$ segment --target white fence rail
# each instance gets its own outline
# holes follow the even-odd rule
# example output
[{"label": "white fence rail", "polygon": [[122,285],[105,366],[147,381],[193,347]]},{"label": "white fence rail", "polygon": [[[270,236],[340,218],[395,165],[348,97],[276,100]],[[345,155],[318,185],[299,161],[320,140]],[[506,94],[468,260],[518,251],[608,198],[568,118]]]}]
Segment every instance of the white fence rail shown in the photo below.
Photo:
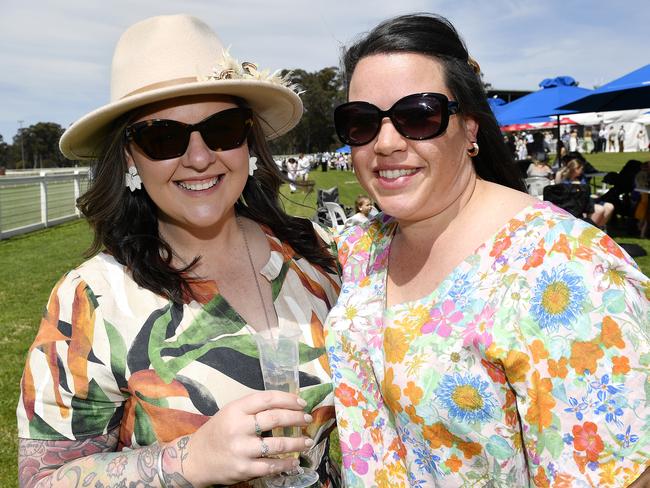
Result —
[{"label": "white fence rail", "polygon": [[67,173],[44,171],[37,175],[31,176],[19,176],[9,175],[0,177],[0,240],[13,236],[56,225],[80,217],[80,213],[76,207],[76,199],[88,188],[89,174],[87,169],[79,169]]}]

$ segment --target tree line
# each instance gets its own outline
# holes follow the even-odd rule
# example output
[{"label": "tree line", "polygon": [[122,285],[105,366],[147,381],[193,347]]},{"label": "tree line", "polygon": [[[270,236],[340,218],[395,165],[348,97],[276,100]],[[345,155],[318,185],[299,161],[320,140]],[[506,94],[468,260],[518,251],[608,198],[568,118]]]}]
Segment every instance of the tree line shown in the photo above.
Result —
[{"label": "tree line", "polygon": [[[315,72],[309,72],[299,69],[292,72],[290,81],[305,91],[301,96],[304,106],[303,116],[298,126],[288,133],[270,142],[272,153],[280,154],[312,153],[330,151],[341,145],[336,137],[332,116],[334,107],[345,100],[345,91],[342,73],[336,67],[327,67]],[[58,124],[49,122],[41,122],[19,129],[11,144],[4,141],[0,134],[0,165],[8,169],[21,169],[75,166],[76,162],[67,160],[58,150],[58,142],[65,129]]]}]

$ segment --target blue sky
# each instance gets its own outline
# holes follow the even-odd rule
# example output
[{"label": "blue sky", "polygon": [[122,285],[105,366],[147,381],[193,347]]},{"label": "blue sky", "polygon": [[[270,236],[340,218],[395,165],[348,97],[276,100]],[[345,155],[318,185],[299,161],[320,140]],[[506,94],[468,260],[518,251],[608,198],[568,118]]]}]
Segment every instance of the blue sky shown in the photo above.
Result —
[{"label": "blue sky", "polygon": [[417,11],[436,12],[449,18],[463,36],[473,57],[479,62],[488,82],[497,88],[534,90],[543,78],[570,74],[586,89],[603,84],[650,62],[647,29],[650,16],[650,2],[643,0],[610,1],[538,0],[429,0],[143,0],[0,0],[0,134],[10,143],[21,122],[26,126],[42,121],[60,123],[64,128],[84,114],[108,102],[110,61],[115,42],[126,27],[149,16],[181,12],[196,15],[213,27],[235,57],[252,61],[265,68],[300,68],[312,71],[337,64],[341,47],[386,18],[398,14]]}]

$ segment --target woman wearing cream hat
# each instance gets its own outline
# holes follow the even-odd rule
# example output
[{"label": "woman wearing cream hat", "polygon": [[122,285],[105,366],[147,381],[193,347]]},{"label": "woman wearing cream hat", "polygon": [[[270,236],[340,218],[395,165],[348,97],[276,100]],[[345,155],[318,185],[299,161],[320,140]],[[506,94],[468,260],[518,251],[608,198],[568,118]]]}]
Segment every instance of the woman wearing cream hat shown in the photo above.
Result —
[{"label": "woman wearing cream hat", "polygon": [[[96,159],[93,183],[78,205],[95,231],[94,256],[64,276],[54,287],[37,336],[28,354],[17,412],[20,442],[19,475],[21,486],[106,486],[197,487],[218,484],[260,485],[258,478],[294,469],[298,461],[285,453],[301,452],[301,460],[319,473],[321,486],[336,484],[335,471],[328,463],[327,438],[334,424],[333,401],[321,325],[339,290],[332,257],[309,221],[286,215],[277,201],[281,179],[265,141],[289,131],[301,118],[302,102],[286,79],[232,59],[206,23],[186,15],[152,17],[130,27],[118,41],[112,64],[111,102],[74,122],[60,139],[61,151],[70,159]],[[264,390],[254,337],[257,331],[300,328],[300,395]],[[301,437],[268,437],[267,430],[293,426],[303,427]]]}]

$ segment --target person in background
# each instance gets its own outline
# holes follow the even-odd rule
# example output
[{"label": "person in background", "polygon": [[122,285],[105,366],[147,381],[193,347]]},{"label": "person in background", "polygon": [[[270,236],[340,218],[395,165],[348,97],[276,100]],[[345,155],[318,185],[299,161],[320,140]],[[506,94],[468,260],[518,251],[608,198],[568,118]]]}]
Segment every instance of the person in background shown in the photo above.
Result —
[{"label": "person in background", "polygon": [[295,182],[297,178],[299,170],[298,163],[296,159],[292,157],[287,159],[286,168],[287,166],[287,176],[289,180],[290,193],[295,193],[296,189]]},{"label": "person in background", "polygon": [[553,172],[549,165],[547,161],[542,159],[533,159],[527,170],[527,177],[545,177],[549,179],[553,179]]},{"label": "person in background", "polygon": [[618,487],[649,482],[644,470],[650,462],[650,391],[642,386],[650,382],[648,324],[650,320],[650,280],[608,235],[550,204],[526,195],[484,93],[479,67],[448,20],[430,13],[396,17],[381,23],[346,50],[343,61],[348,101],[335,109],[334,118],[338,138],[352,147],[353,166],[360,184],[383,211],[367,225],[348,228],[337,241],[343,276],[342,291],[326,322],[326,344],[333,376],[345,483],[346,487],[575,486]]},{"label": "person in background", "polygon": [[621,125],[617,133],[618,145],[618,152],[624,152],[624,146],[626,134],[625,130],[623,125]]},{"label": "person in background", "polygon": [[598,148],[597,152],[604,152],[606,151],[607,139],[607,131],[605,126],[601,125],[599,130],[598,133]]},{"label": "person in background", "polygon": [[[78,204],[94,231],[93,257],[65,275],[54,288],[26,362],[17,412],[19,440],[19,481],[21,487],[203,487],[215,485],[261,486],[260,476],[294,470],[299,460],[290,454],[297,452],[320,473],[320,486],[338,484],[337,468],[328,461],[328,435],[334,425],[333,401],[323,342],[323,321],[339,290],[334,260],[310,221],[285,215],[278,200],[281,177],[265,140],[284,134],[298,123],[303,107],[299,97],[287,81],[230,56],[208,24],[188,15],[167,15],[146,19],[128,28],[119,39],[113,59],[111,102],[77,120],[62,136],[59,147],[68,159],[96,159],[96,176]],[[257,331],[300,329],[300,394],[265,390],[254,340]],[[297,437],[268,437],[272,429],[300,428]]]},{"label": "person in background", "polygon": [[347,219],[345,223],[345,227],[350,227],[356,225],[361,225],[369,221],[369,217],[373,209],[372,200],[366,195],[358,195],[356,199],[354,204],[355,212],[351,217]]},{"label": "person in background", "polygon": [[[588,182],[584,175],[584,162],[579,159],[570,159],[567,163],[561,170],[556,173],[555,178],[556,184],[579,184],[588,186]],[[589,218],[595,225],[601,228],[605,228],[613,215],[615,209],[613,203],[597,201],[598,203],[592,201],[589,207],[585,212],[584,216]]]},{"label": "person in background", "polygon": [[[650,212],[649,199],[650,195],[646,192],[638,192],[640,196],[634,210],[634,218],[637,220],[641,238],[646,238],[648,229],[650,222]],[[646,161],[641,164],[639,172],[635,175],[635,190],[650,190],[650,161]]]},{"label": "person in background", "polygon": [[310,157],[306,155],[301,153],[298,158],[297,163],[298,161],[298,175],[301,181],[305,182],[308,180],[311,167],[311,161]]}]

